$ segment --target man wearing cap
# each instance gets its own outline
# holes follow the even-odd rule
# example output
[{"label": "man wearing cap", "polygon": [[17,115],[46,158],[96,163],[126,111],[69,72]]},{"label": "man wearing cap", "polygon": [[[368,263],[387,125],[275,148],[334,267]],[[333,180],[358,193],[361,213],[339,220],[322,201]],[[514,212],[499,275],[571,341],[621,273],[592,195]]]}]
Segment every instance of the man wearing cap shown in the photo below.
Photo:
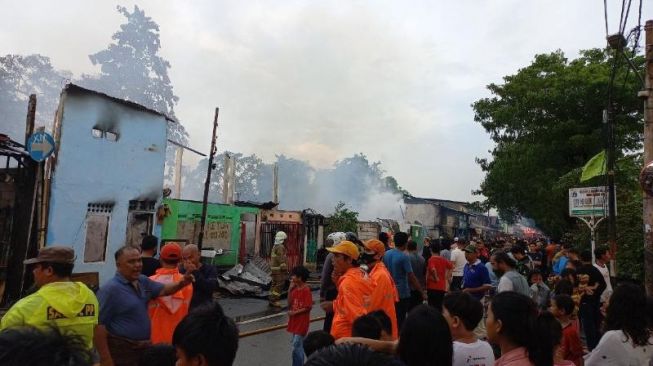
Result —
[{"label": "man wearing cap", "polygon": [[[148,311],[152,326],[151,335],[151,341],[153,344],[162,343],[172,344],[172,336],[175,328],[180,321],[188,314],[189,308],[193,294],[193,286],[187,286],[170,295],[157,297],[149,302],[149,307]],[[163,247],[160,254],[161,268],[157,269],[154,275],[148,277],[152,280],[163,284],[176,282],[182,280],[183,276],[179,271],[178,266],[182,256],[182,250],[178,243],[170,242]]]},{"label": "man wearing cap", "polygon": [[360,259],[368,266],[370,278],[374,284],[374,288],[371,297],[369,311],[383,310],[390,319],[392,326],[392,335],[394,341],[398,336],[398,329],[395,308],[395,302],[399,301],[398,292],[391,275],[385,266],[381,259],[385,253],[385,246],[379,239],[371,239],[364,243],[365,250]]},{"label": "man wearing cap", "polygon": [[148,302],[156,297],[169,295],[178,291],[192,282],[192,275],[186,273],[180,281],[163,284],[153,281],[141,274],[142,264],[140,249],[132,246],[123,246],[116,251],[114,255],[117,269],[115,276],[104,285],[97,294],[101,311],[99,319],[99,324],[96,330],[94,342],[100,356],[102,365],[137,365],[141,352],[151,346],[151,324],[148,314]]},{"label": "man wearing cap", "polygon": [[98,322],[98,301],[94,293],[84,284],[80,282],[72,282],[70,277],[74,266],[75,256],[74,251],[71,247],[57,246],[50,246],[40,250],[37,257],[23,261],[27,265],[31,265],[35,284],[39,288],[38,291],[18,301],[2,318],[0,325],[0,329],[4,330],[9,327],[30,325],[40,327],[51,325],[56,326],[63,330],[70,331],[81,336],[89,349],[93,347],[93,340],[94,330]]},{"label": "man wearing cap", "polygon": [[[464,248],[464,251],[467,262],[464,267],[462,287],[462,291],[468,293],[480,301],[483,302],[486,293],[492,288],[491,281],[487,267],[482,263],[478,257],[478,250],[474,244],[470,244]],[[485,325],[485,321],[481,320],[477,325],[473,332],[480,338],[485,338],[487,334]],[[485,306],[484,308],[483,320],[485,318]]]},{"label": "man wearing cap", "polygon": [[349,241],[342,241],[337,245],[326,249],[333,254],[333,262],[334,272],[338,278],[336,281],[338,292],[336,299],[331,303],[323,303],[323,309],[333,311],[334,315],[331,330],[331,335],[336,339],[344,337],[351,337],[353,322],[359,317],[368,313],[370,308],[370,301],[373,290],[373,285],[372,281],[366,273],[358,265],[359,251],[356,245]]},{"label": "man wearing cap", "polygon": [[462,288],[463,292],[467,292],[474,297],[480,300],[484,297],[485,293],[491,288],[491,282],[487,268],[482,263],[478,257],[477,249],[475,245],[471,244],[464,248],[464,251],[467,262],[464,267]]},{"label": "man wearing cap", "polygon": [[278,231],[275,235],[274,244],[271,253],[271,259],[270,263],[272,282],[269,297],[269,304],[274,307],[281,307],[280,299],[285,282],[287,278],[287,251],[284,245],[288,235],[282,231]]},{"label": "man wearing cap", "polygon": [[[320,299],[320,304],[324,303],[326,305],[320,307],[329,308],[332,301],[336,299],[338,293],[336,285],[332,279],[333,269],[333,253],[329,252],[325,259],[321,275],[321,281],[319,293]],[[347,237],[344,232],[335,232],[328,235],[325,241],[325,248],[327,252],[330,247],[337,245]],[[323,325],[323,331],[330,333],[334,314],[332,310],[328,311],[325,308],[325,319]]]}]

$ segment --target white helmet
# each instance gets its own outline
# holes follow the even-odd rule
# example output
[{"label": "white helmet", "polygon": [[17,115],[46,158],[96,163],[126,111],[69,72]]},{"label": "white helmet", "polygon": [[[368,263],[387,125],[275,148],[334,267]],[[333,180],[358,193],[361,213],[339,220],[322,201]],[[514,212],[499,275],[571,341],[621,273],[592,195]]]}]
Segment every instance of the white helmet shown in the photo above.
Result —
[{"label": "white helmet", "polygon": [[331,241],[333,243],[330,245],[334,246],[338,244],[342,241],[346,240],[346,234],[343,232],[333,232],[327,236],[327,241]]},{"label": "white helmet", "polygon": [[281,231],[280,231],[276,233],[275,238],[274,244],[281,244],[287,239],[287,235],[285,232]]}]

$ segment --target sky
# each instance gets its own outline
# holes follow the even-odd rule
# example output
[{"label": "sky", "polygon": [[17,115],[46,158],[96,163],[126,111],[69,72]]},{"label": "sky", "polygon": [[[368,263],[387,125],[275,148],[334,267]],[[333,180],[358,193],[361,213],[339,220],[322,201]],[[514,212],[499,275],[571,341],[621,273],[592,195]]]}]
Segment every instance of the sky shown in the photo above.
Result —
[{"label": "sky", "polygon": [[[474,159],[488,157],[493,143],[480,125],[474,122],[473,101],[490,96],[486,87],[530,64],[536,54],[562,50],[570,59],[577,56],[579,50],[605,46],[604,2],[584,0],[329,1],[108,1],[38,0],[26,2],[0,0],[0,54],[39,54],[49,56],[56,68],[72,71],[76,75],[98,72],[87,56],[105,48],[125,18],[116,11],[116,6],[138,6],[160,26],[161,54],[173,66],[169,71],[175,93],[181,98],[174,111],[189,133],[191,147],[204,152],[209,150],[214,108],[220,107],[218,149],[257,155],[271,163],[277,153],[307,161],[317,168],[328,168],[334,161],[362,152],[372,161],[381,161],[387,175],[395,176],[400,185],[416,196],[468,201],[479,200],[470,193],[478,187],[484,176]],[[617,32],[621,1],[607,0],[609,33]],[[643,1],[642,23],[653,18],[653,2]],[[628,28],[636,26],[638,0],[633,2]],[[185,164],[197,162],[197,157],[185,153]]]}]

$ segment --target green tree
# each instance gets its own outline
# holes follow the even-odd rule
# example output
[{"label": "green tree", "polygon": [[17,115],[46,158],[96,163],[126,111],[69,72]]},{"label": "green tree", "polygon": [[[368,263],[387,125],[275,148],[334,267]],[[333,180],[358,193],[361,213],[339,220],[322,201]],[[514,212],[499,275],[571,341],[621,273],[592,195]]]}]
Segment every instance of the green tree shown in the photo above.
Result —
[{"label": "green tree", "polygon": [[358,212],[351,210],[347,208],[345,203],[340,200],[336,206],[333,214],[327,217],[327,224],[326,231],[327,233],[338,232],[357,232]]},{"label": "green tree", "polygon": [[[572,187],[605,185],[604,177],[597,177],[583,184],[579,183],[581,167],[604,147],[603,111],[606,107],[612,62],[608,51],[594,49],[581,52],[579,58],[569,61],[561,51],[536,56],[533,62],[513,75],[503,77],[503,84],[491,84],[487,87],[493,96],[474,102],[475,121],[482,125],[496,144],[491,159],[476,159],[486,175],[478,192],[488,198],[484,204],[496,207],[503,219],[512,219],[522,216],[534,219],[540,228],[553,237],[562,237],[580,247],[589,249],[589,230],[578,220],[568,216],[568,189]],[[641,84],[622,63],[617,72],[613,92],[618,163],[616,175],[618,215],[617,220],[618,267],[619,275],[640,278],[642,265],[641,194],[637,185],[637,177],[641,158],[631,152],[641,150],[642,132],[642,118],[641,101],[636,97]],[[599,243],[607,241],[605,220],[599,227]],[[643,57],[633,57],[633,63],[639,68],[643,63]]]},{"label": "green tree", "polygon": [[[580,58],[569,61],[561,51],[536,56],[532,64],[520,70],[514,75],[506,76],[503,84],[491,84],[487,87],[493,96],[474,102],[475,121],[482,125],[496,144],[492,152],[492,160],[477,159],[485,175],[479,193],[485,196],[489,205],[496,207],[503,218],[510,219],[521,215],[533,218],[542,229],[551,235],[559,236],[575,223],[567,214],[567,193],[550,188],[565,174],[583,165],[603,147],[602,115],[606,104],[611,65],[608,52],[597,49],[581,51]],[[641,103],[636,96],[640,86],[636,78],[626,73],[625,69],[617,75],[614,95],[617,130],[616,144],[620,151],[632,151],[641,147]],[[643,61],[641,57],[635,59],[636,64],[641,65]]]}]

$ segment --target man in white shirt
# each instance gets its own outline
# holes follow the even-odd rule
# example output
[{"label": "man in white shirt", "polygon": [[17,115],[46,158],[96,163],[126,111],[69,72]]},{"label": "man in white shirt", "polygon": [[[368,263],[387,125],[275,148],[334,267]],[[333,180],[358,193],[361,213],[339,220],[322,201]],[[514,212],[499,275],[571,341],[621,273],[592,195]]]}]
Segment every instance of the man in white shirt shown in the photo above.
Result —
[{"label": "man in white shirt", "polygon": [[610,275],[609,270],[607,264],[611,259],[611,254],[607,247],[598,247],[594,249],[595,259],[595,263],[592,265],[600,271],[607,286],[601,295],[600,302],[604,303],[608,300],[611,295],[613,291],[612,286],[610,280]]},{"label": "man in white shirt", "polygon": [[464,269],[464,267],[467,262],[465,255],[465,252],[461,249],[464,248],[464,244],[456,237],[452,246],[451,257],[451,262],[453,266],[452,275],[452,279],[450,287],[450,291],[457,291],[461,289]]}]

